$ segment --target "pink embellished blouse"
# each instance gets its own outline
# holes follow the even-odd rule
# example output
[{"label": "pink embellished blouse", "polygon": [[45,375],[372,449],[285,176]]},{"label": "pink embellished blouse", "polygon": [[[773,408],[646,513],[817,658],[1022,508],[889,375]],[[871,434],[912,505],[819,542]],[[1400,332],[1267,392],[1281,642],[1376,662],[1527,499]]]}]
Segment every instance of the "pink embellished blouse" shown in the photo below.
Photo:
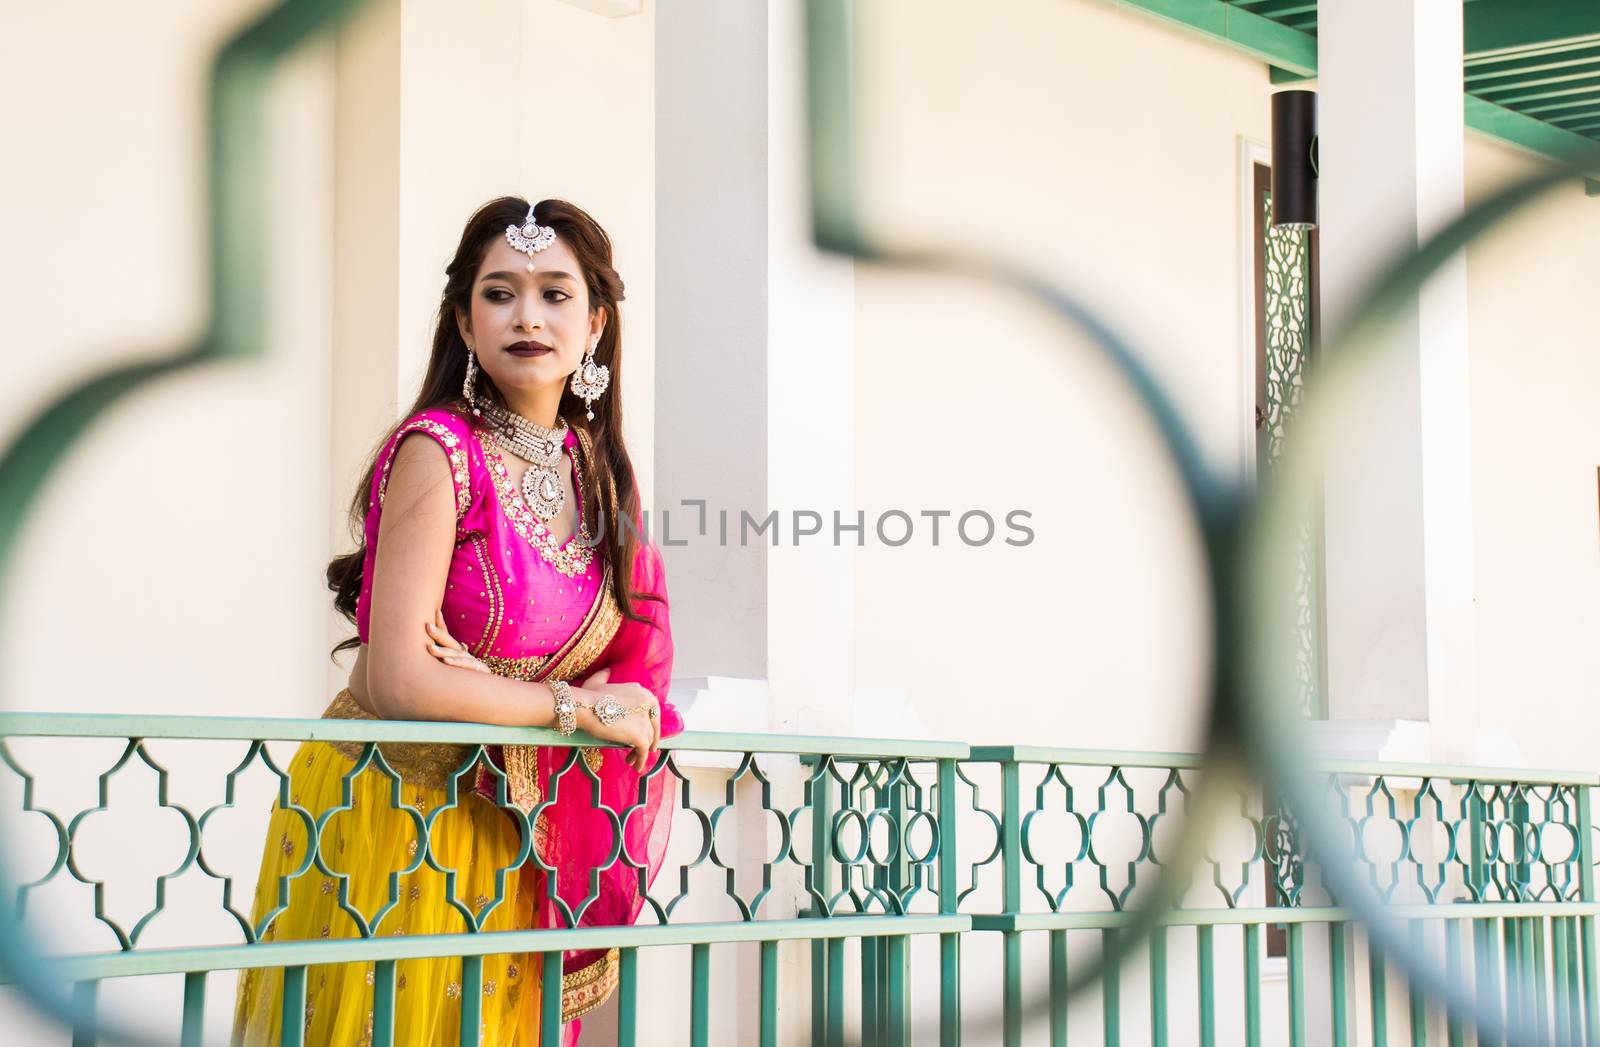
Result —
[{"label": "pink embellished blouse", "polygon": [[[369,494],[362,590],[357,599],[356,622],[360,642],[369,641],[371,587],[383,502],[390,471],[401,440],[420,432],[440,444],[450,463],[456,510],[455,542],[441,608],[451,634],[499,675],[522,679],[536,679],[539,667],[569,641],[585,620],[603,578],[604,543],[597,542],[583,506],[586,486],[577,433],[570,428],[564,444],[578,497],[579,523],[570,539],[560,544],[529,508],[493,437],[452,409],[427,410],[407,420],[381,450]],[[611,681],[643,684],[661,701],[663,735],[682,730],[682,720],[667,701],[673,653],[667,613],[665,580],[658,547],[641,540],[631,591],[656,593],[664,600],[633,600],[633,610],[649,622],[624,619],[606,649],[589,671],[611,667]],[[615,540],[608,530],[602,532],[604,542]]]}]

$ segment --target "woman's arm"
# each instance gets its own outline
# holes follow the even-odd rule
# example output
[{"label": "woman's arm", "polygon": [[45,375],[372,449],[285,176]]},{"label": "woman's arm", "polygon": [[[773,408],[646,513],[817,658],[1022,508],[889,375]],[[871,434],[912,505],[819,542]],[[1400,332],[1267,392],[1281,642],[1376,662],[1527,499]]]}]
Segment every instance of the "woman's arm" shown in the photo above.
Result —
[{"label": "woman's arm", "polygon": [[[436,621],[455,544],[456,509],[449,462],[439,444],[419,434],[403,439],[391,468],[380,525],[371,586],[367,680],[372,711],[383,719],[467,721],[501,725],[546,727],[555,725],[554,696],[549,686],[451,667],[435,655],[427,627]],[[602,725],[589,708],[601,695],[574,688],[578,700],[577,727],[596,738],[634,746],[633,760],[642,767],[655,741],[648,717],[628,716],[609,726]],[[638,702],[623,688],[606,688],[628,707]]]},{"label": "woman's arm", "polygon": [[368,675],[369,692],[374,712],[384,719],[469,721],[516,726],[551,726],[555,721],[550,688],[482,673],[464,673],[446,666],[429,653],[426,628],[441,605],[455,540],[456,508],[449,461],[438,443],[418,433],[405,437],[396,454],[387,485],[371,582]]}]

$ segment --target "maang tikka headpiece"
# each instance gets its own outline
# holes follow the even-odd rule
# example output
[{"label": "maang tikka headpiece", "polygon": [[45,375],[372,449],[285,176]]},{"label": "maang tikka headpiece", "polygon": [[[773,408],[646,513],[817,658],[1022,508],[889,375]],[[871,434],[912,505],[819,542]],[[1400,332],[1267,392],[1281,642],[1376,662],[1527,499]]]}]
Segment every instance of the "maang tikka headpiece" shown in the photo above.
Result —
[{"label": "maang tikka headpiece", "polygon": [[[530,206],[522,226],[510,225],[506,227],[506,237],[509,243],[514,249],[531,257],[535,254],[551,246],[556,239],[556,230],[552,227],[539,226],[535,217],[535,206]],[[526,267],[528,272],[533,272],[535,268],[531,260]]]}]

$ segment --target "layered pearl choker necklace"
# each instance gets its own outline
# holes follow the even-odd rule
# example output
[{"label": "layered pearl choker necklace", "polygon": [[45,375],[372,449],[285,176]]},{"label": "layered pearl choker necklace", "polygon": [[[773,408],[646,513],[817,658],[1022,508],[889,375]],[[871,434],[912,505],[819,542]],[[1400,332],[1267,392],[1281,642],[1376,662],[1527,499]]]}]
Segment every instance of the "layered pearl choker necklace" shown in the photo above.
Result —
[{"label": "layered pearl choker necklace", "polygon": [[564,461],[564,442],[569,430],[565,422],[558,415],[556,429],[545,427],[497,405],[480,403],[478,408],[482,417],[489,425],[492,436],[500,447],[530,462],[521,482],[522,491],[529,508],[540,521],[546,524],[560,514],[564,506],[565,494],[560,471]]}]

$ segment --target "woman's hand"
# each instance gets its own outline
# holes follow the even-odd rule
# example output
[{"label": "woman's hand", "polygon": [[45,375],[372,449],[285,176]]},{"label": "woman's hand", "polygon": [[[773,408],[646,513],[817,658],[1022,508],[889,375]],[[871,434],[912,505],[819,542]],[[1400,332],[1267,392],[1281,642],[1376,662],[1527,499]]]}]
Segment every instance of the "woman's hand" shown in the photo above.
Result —
[{"label": "woman's hand", "polygon": [[472,655],[468,650],[451,636],[446,627],[442,611],[437,611],[433,622],[424,625],[429,639],[428,650],[435,658],[447,665],[487,673],[491,672],[486,664]]},{"label": "woman's hand", "polygon": [[[598,739],[631,747],[627,759],[632,768],[643,774],[660,740],[659,702],[647,688],[635,683],[609,683],[609,669],[601,669],[573,688],[574,698],[580,705],[593,706],[605,695],[611,695],[623,710],[644,709],[646,712],[627,714],[609,727],[603,724],[589,710],[583,713],[585,731]],[[441,610],[432,622],[425,625],[429,640],[428,652],[446,665],[486,673],[491,670],[449,634]]]},{"label": "woman's hand", "polygon": [[628,757],[629,765],[642,774],[647,768],[660,740],[659,702],[648,689],[636,683],[609,683],[609,668],[603,668],[582,681],[580,686],[574,688],[574,698],[582,705],[593,705],[606,695],[612,696],[623,710],[645,710],[624,716],[609,727],[601,724],[592,712],[585,713],[585,729],[597,738],[630,746],[633,750]]}]

